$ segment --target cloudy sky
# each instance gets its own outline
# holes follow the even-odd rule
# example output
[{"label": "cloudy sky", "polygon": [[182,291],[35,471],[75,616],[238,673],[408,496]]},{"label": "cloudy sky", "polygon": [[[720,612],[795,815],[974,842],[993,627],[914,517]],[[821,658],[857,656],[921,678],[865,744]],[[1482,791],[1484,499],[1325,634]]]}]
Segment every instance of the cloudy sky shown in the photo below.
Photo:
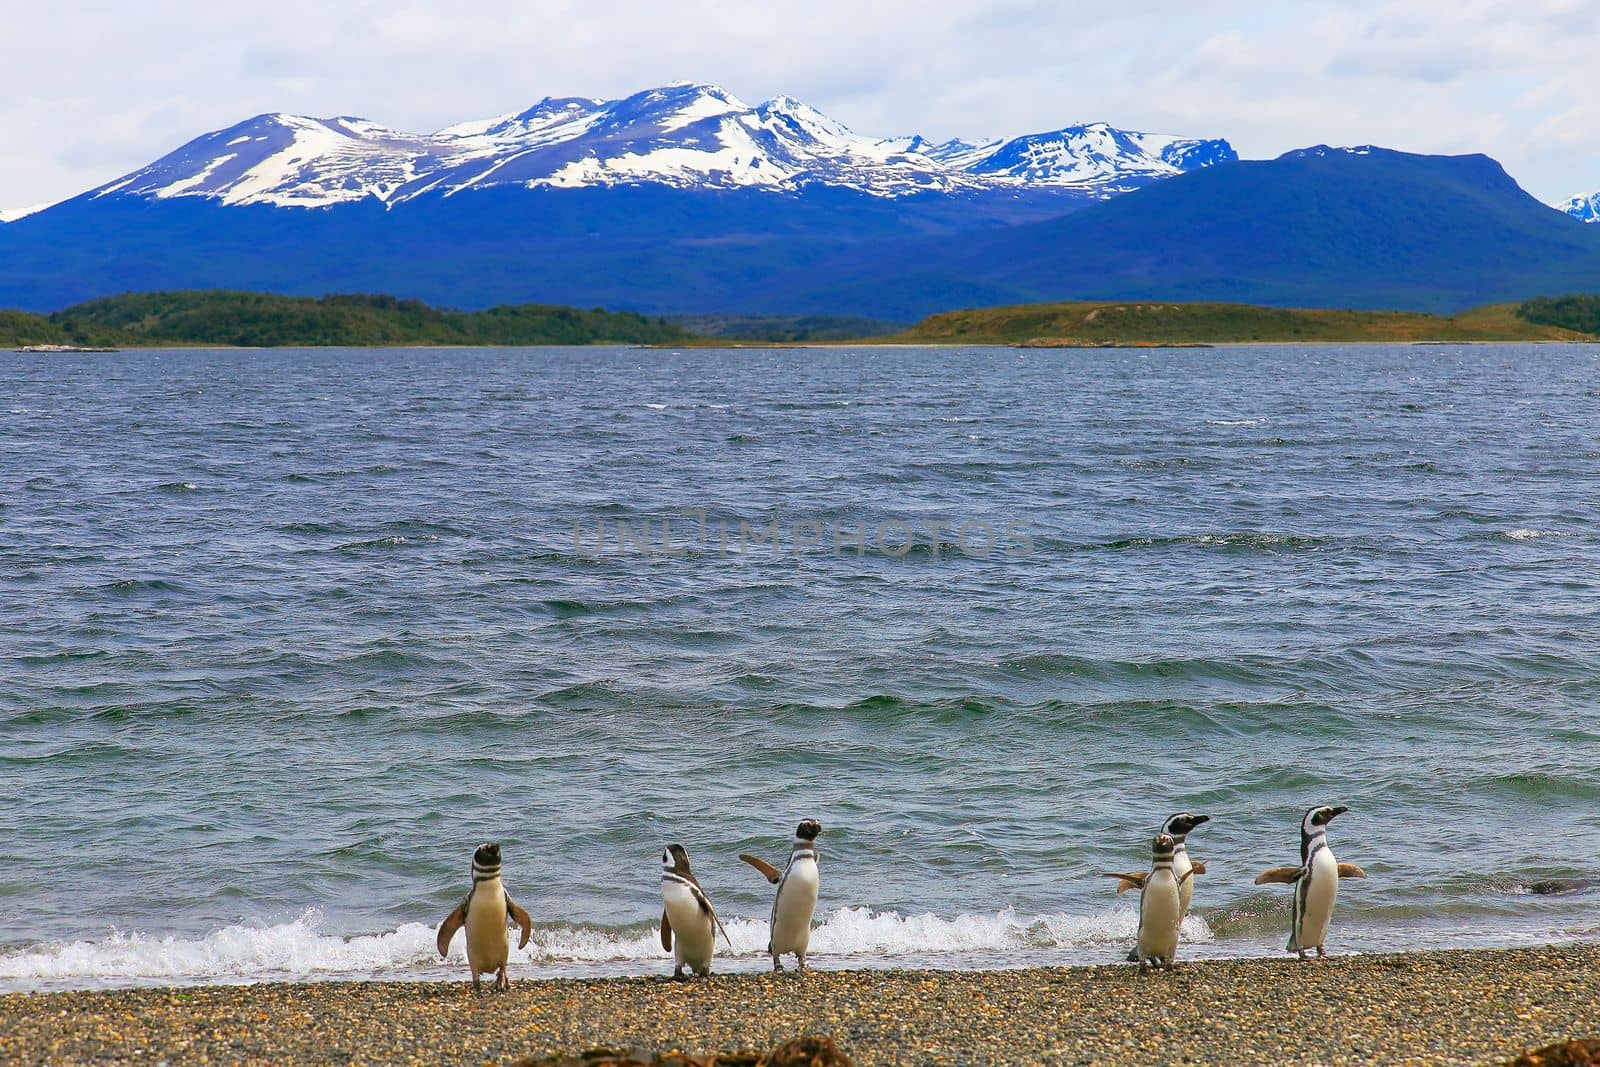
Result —
[{"label": "cloudy sky", "polygon": [[264,111],[358,115],[413,132],[521,109],[545,95],[617,96],[673,80],[714,81],[750,102],[787,92],[868,135],[1009,136],[1099,118],[1127,128],[1228,138],[1249,158],[1311,144],[1377,144],[1414,151],[1493,154],[1532,193],[1547,202],[1600,189],[1600,7],[1598,0],[1333,0],[1195,4],[1192,0],[1080,3],[1075,0],[819,0],[791,3],[454,0],[450,3],[279,0],[247,5],[171,0],[122,5],[2,0],[5,59],[0,65],[0,209],[66,197],[130,171],[199,134]]}]

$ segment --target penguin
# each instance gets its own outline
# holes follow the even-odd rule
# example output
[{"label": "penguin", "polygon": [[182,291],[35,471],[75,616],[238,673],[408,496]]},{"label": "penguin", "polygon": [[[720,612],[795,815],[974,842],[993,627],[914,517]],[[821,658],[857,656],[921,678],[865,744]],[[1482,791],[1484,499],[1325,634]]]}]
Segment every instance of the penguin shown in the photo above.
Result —
[{"label": "penguin", "polygon": [[1327,825],[1332,819],[1350,810],[1344,806],[1318,806],[1309,810],[1303,818],[1301,826],[1301,865],[1297,867],[1279,867],[1263,872],[1254,882],[1258,885],[1273,883],[1293,885],[1292,928],[1286,951],[1296,953],[1298,960],[1305,961],[1309,950],[1316,949],[1318,959],[1326,957],[1325,940],[1337,898],[1339,881],[1343,878],[1366,878],[1366,872],[1354,864],[1338,862],[1327,842]]},{"label": "penguin", "polygon": [[1173,867],[1180,884],[1180,922],[1189,912],[1194,890],[1193,876],[1206,874],[1206,864],[1202,861],[1193,861],[1187,851],[1186,838],[1189,833],[1210,820],[1209,816],[1182,811],[1169,817],[1162,830],[1175,840]]},{"label": "penguin", "polygon": [[662,854],[661,890],[664,904],[660,934],[663,949],[673,951],[675,964],[674,980],[683,980],[685,966],[701,977],[709,976],[716,932],[720,931],[731,951],[732,945],[709,900],[692,873],[686,850],[680,844],[671,844]]},{"label": "penguin", "polygon": [[454,934],[464,926],[466,930],[466,950],[474,992],[481,992],[480,974],[497,971],[495,988],[502,991],[510,989],[507,968],[510,942],[507,927],[508,917],[522,929],[518,949],[526,947],[531,937],[531,920],[528,913],[510,898],[501,881],[501,855],[498,843],[484,843],[475,850],[472,861],[472,887],[462,902],[448,914],[439,927],[435,944],[442,958],[446,956]]},{"label": "penguin", "polygon": [[1174,873],[1175,840],[1170,834],[1160,833],[1152,841],[1153,868],[1143,879],[1139,911],[1139,924],[1136,951],[1140,972],[1145,974],[1153,965],[1172,972],[1179,939],[1181,884],[1192,875],[1186,874],[1181,878]]},{"label": "penguin", "polygon": [[[1189,911],[1194,889],[1193,876],[1206,873],[1205,862],[1191,860],[1186,847],[1186,835],[1201,825],[1210,821],[1210,817],[1185,811],[1169,816],[1160,830],[1174,839],[1173,871],[1180,885],[1180,926]],[[1102,876],[1118,879],[1117,893],[1142,887],[1145,875],[1141,872],[1123,874],[1107,873]],[[1138,962],[1138,948],[1134,947],[1126,957],[1129,962]]]},{"label": "penguin", "polygon": [[819,890],[818,853],[815,842],[822,828],[817,820],[808,818],[798,824],[789,859],[782,873],[754,855],[740,854],[739,858],[757,869],[769,882],[778,886],[769,921],[769,951],[775,973],[783,970],[781,957],[790,952],[796,956],[798,972],[804,973],[812,921]]}]

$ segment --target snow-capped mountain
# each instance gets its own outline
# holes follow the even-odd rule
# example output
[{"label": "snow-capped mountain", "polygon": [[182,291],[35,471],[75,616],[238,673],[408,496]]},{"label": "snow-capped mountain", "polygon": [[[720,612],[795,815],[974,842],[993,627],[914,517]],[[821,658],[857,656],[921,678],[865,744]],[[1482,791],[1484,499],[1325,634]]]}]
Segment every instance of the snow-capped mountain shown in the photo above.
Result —
[{"label": "snow-capped mountain", "polygon": [[1003,144],[979,158],[966,162],[964,169],[969,173],[1034,183],[1093,186],[1115,186],[1139,179],[1161,178],[1238,158],[1226,141],[1188,139],[1119,130],[1101,122],[1017,138]]},{"label": "snow-capped mountain", "polygon": [[1572,197],[1558,206],[1559,209],[1586,223],[1600,223],[1600,191],[1586,196],[1581,194]]},{"label": "snow-capped mountain", "polygon": [[417,176],[418,168],[430,169],[433,139],[403,134],[354,117],[321,119],[270,113],[197,138],[146,167],[93,191],[95,198],[116,194],[148,198],[207,197],[229,204],[269,203],[281,206],[319,207],[376,197],[385,200]]},{"label": "snow-capped mountain", "polygon": [[1026,188],[1053,188],[1101,197],[1238,157],[1226,140],[1198,140],[1124,131],[1100,122],[1007,140],[929,142],[920,137],[880,139],[859,135],[798,100],[782,96],[752,107],[715,85],[681,84],[643,91],[622,99],[547,98],[524,112],[452,126],[429,135],[408,134],[355,117],[323,118],[266,114],[196,139],[140,170],[91,192],[91,197],[202,197],[228,204],[322,207],[374,198],[391,206],[419,197],[506,186],[567,188],[651,184],[680,188],[797,190],[816,185],[850,189],[877,197]]}]

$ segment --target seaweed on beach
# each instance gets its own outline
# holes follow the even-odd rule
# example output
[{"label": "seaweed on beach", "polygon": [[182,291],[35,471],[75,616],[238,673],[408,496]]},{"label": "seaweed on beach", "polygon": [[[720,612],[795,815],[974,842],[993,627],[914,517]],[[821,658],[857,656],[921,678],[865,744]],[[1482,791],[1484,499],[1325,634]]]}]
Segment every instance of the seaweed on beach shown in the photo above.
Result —
[{"label": "seaweed on beach", "polygon": [[838,1047],[832,1039],[822,1036],[808,1035],[785,1042],[766,1053],[746,1052],[726,1052],[702,1054],[687,1054],[679,1052],[655,1053],[640,1049],[624,1050],[596,1048],[578,1054],[523,1058],[513,1062],[512,1067],[854,1067],[854,1061]]}]

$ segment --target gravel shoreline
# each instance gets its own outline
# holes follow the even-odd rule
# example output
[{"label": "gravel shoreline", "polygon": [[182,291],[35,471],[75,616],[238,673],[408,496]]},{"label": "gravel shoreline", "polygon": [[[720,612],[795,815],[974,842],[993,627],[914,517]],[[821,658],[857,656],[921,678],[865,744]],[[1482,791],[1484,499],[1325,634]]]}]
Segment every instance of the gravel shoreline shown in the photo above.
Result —
[{"label": "gravel shoreline", "polygon": [[1345,957],[1304,965],[1284,959],[1181,963],[1176,974],[1140,978],[1132,965],[995,971],[841,971],[794,975],[742,974],[683,984],[656,978],[516,980],[508,994],[472,996],[466,982],[320,982],[0,995],[0,1062],[11,1064],[486,1064],[605,1046],[694,1053],[768,1049],[806,1033],[832,1037],[858,1064],[1145,1063],[1494,1063],[1542,1045],[1600,1034],[1600,944],[1525,949],[1452,951]]}]

